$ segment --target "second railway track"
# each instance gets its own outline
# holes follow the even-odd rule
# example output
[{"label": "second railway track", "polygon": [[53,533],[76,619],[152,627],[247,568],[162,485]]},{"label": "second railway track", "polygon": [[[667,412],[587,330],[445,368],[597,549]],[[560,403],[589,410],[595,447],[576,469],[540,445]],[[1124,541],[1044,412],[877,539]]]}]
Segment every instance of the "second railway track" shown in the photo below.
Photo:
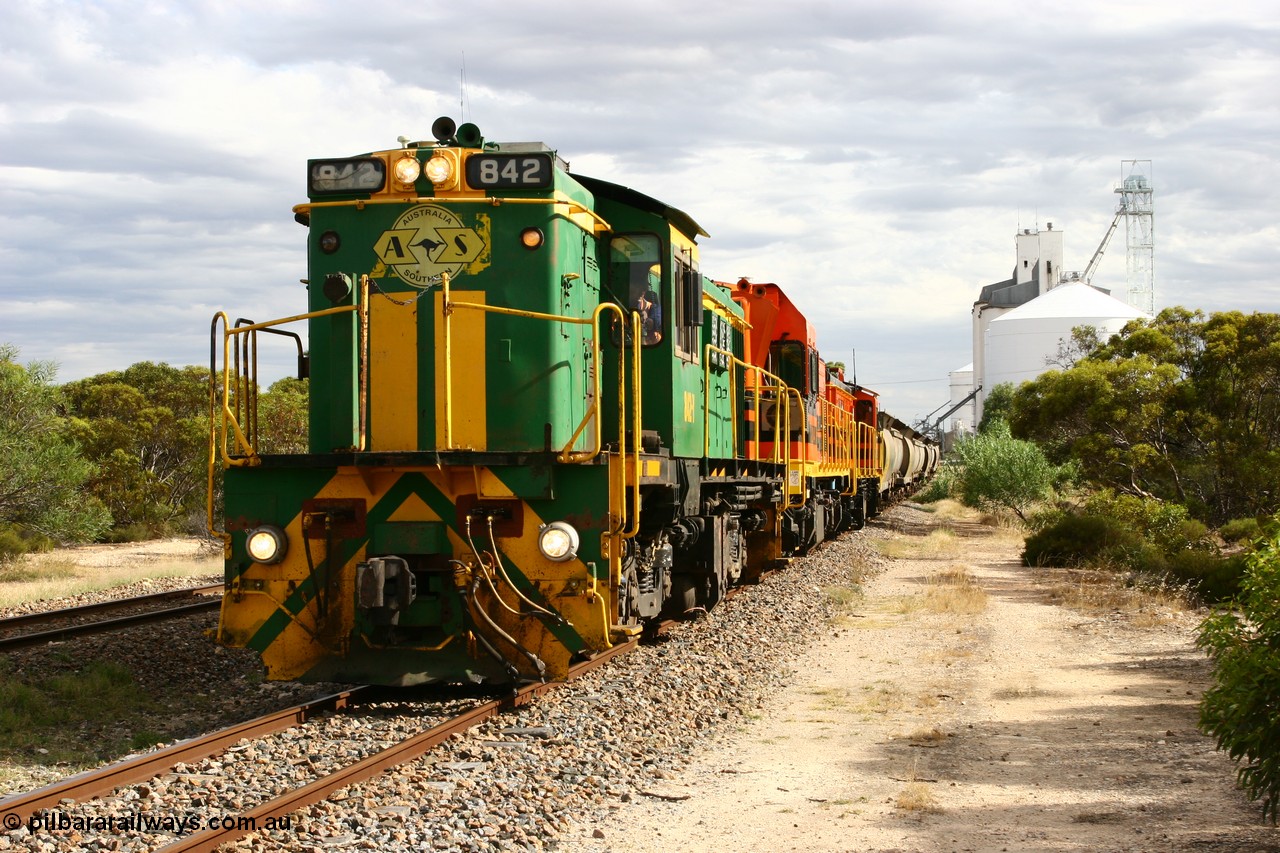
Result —
[{"label": "second railway track", "polygon": [[74,607],[19,615],[0,619],[0,651],[29,647],[85,635],[107,632],[130,626],[169,619],[214,609],[220,605],[222,584],[215,584],[98,602]]}]

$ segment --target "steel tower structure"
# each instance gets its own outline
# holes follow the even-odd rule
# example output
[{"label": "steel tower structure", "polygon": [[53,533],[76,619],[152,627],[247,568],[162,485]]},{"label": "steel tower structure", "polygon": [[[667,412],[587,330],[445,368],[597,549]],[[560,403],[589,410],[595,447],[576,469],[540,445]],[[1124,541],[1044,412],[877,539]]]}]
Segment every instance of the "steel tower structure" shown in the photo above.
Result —
[{"label": "steel tower structure", "polygon": [[1154,211],[1152,175],[1152,160],[1123,160],[1121,166],[1121,180],[1114,190],[1121,197],[1116,213],[1125,217],[1126,225],[1128,303],[1150,315],[1154,315]]}]

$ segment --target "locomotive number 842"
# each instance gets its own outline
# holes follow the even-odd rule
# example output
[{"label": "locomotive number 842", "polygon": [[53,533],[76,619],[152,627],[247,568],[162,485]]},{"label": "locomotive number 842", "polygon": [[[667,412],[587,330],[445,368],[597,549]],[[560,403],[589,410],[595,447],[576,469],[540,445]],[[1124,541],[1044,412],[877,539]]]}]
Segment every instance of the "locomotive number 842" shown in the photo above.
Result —
[{"label": "locomotive number 842", "polygon": [[[920,483],[937,465],[937,448],[879,410],[877,396],[829,369],[818,354],[815,329],[776,284],[716,281],[700,272],[698,238],[708,236],[689,215],[632,189],[576,174],[543,143],[487,143],[476,126],[439,119],[431,142],[308,163],[308,201],[295,207],[295,218],[309,229],[306,311],[281,320],[230,323],[221,312],[213,318],[209,527],[225,541],[226,592],[217,633],[222,644],[257,649],[271,678],[401,684],[434,682],[504,684],[563,677],[571,660],[606,648],[661,616],[714,606],[728,589],[846,529],[858,528],[888,500]],[[308,453],[261,453],[256,400],[258,348],[288,336],[297,348],[300,372],[310,378]],[[226,517],[214,517],[214,482],[222,471]]]}]

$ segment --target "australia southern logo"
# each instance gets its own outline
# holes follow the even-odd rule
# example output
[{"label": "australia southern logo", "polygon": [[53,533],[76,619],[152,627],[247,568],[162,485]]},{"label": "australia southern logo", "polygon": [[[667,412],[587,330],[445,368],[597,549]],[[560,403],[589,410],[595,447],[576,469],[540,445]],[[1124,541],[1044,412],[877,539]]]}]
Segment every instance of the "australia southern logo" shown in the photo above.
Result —
[{"label": "australia southern logo", "polygon": [[455,277],[466,267],[475,272],[487,265],[488,247],[488,216],[477,216],[477,228],[468,227],[451,211],[435,205],[418,205],[407,210],[377,240],[374,249],[381,263],[409,285],[424,289],[438,283],[443,272]]}]

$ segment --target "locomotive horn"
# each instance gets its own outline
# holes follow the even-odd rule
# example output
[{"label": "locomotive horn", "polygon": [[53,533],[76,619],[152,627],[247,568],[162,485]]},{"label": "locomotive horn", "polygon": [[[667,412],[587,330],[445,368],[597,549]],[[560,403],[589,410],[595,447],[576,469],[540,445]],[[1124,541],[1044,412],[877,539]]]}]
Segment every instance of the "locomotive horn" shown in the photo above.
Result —
[{"label": "locomotive horn", "polygon": [[434,137],[439,143],[447,143],[453,141],[456,129],[456,124],[449,116],[441,116],[434,121],[431,130]]},{"label": "locomotive horn", "polygon": [[463,124],[457,128],[456,138],[458,143],[465,147],[480,147],[483,139],[481,132],[477,125],[468,122]]}]

